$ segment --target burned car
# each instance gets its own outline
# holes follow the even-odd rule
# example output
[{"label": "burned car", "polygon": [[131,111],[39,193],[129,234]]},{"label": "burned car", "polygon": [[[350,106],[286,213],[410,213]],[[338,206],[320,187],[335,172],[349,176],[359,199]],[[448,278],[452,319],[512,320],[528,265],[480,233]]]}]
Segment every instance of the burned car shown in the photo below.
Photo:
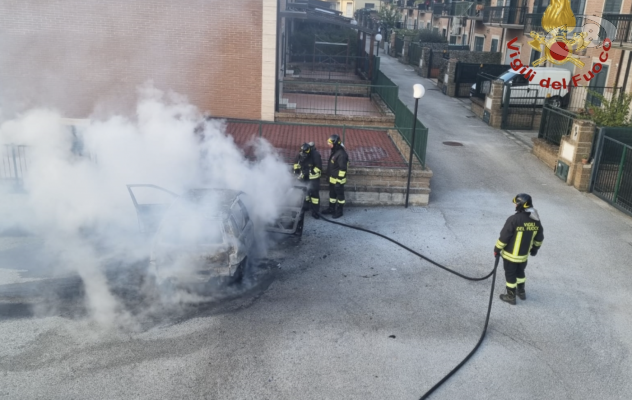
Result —
[{"label": "burned car", "polygon": [[[302,208],[304,188],[292,188],[286,197],[286,204],[279,205],[280,215],[274,222],[259,227],[247,208],[251,199],[244,193],[238,191],[225,189],[195,189],[179,195],[154,185],[127,185],[135,207],[141,232],[153,235],[149,265],[150,273],[155,276],[158,284],[168,282],[179,286],[207,282],[211,279],[219,277],[227,278],[232,282],[241,280],[248,261],[258,256],[257,240],[262,234],[271,235],[290,235],[296,238],[301,238],[304,214]],[[150,189],[159,191],[171,198],[171,202],[141,202],[138,193],[140,189]]]}]

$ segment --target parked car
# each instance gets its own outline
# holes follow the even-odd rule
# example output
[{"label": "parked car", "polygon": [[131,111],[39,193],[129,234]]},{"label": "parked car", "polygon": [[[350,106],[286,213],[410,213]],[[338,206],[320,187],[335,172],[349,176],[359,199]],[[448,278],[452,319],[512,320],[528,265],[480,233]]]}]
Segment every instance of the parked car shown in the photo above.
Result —
[{"label": "parked car", "polygon": [[[259,228],[251,217],[249,209],[250,200],[245,193],[226,189],[199,189],[191,190],[180,196],[163,188],[152,185],[127,185],[135,207],[141,232],[153,235],[149,265],[150,273],[155,276],[158,284],[167,283],[178,286],[183,286],[207,282],[213,278],[224,277],[236,282],[242,277],[249,258],[254,254],[256,247],[255,239],[259,230],[272,234],[292,235],[301,238],[304,214],[302,208],[305,193],[304,188],[294,187],[285,197],[287,203],[280,205],[281,214],[274,223]],[[137,193],[140,189],[157,191],[171,196],[171,203],[140,202]]]},{"label": "parked car", "polygon": [[[531,106],[535,105],[541,107],[547,102],[556,107],[566,107],[570,101],[570,95],[569,88],[571,84],[571,72],[562,68],[537,67],[532,69],[537,73],[531,82],[523,75],[513,70],[509,70],[499,76],[497,79],[504,81],[506,86],[511,86],[510,104],[513,106],[519,106],[524,105]],[[552,87],[553,82],[563,82],[564,79],[566,83],[566,87],[561,86],[558,90]],[[475,95],[476,91],[476,83],[470,88],[470,97]],[[548,87],[544,87],[539,84],[543,80],[548,83]],[[503,100],[508,88],[504,87]]]}]

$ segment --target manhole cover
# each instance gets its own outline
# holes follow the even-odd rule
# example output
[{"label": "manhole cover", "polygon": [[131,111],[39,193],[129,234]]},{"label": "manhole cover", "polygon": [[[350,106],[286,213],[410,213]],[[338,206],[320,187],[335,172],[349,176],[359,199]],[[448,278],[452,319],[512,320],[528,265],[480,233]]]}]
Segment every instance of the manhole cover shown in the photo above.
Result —
[{"label": "manhole cover", "polygon": [[449,146],[463,146],[463,144],[458,142],[450,141],[446,141],[442,144]]}]

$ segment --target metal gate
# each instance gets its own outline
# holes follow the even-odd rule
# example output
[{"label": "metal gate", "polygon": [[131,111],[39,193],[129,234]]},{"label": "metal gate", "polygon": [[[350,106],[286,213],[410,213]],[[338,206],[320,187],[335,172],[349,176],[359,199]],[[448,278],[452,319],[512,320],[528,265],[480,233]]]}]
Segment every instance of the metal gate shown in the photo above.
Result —
[{"label": "metal gate", "polygon": [[540,95],[540,85],[529,85],[514,87],[505,84],[502,108],[502,114],[501,129],[518,130],[532,130],[534,126],[534,121],[539,108],[541,109],[546,99]]},{"label": "metal gate", "polygon": [[509,69],[511,65],[491,64],[465,63],[457,62],[455,70],[455,97],[469,97],[471,88],[477,81],[478,74],[483,73],[491,76],[498,77]]},{"label": "metal gate", "polygon": [[597,148],[595,152],[595,167],[592,172],[591,191],[597,196],[608,202],[625,213],[632,215],[632,128],[612,128],[606,127],[599,129],[597,144]]},{"label": "metal gate", "polygon": [[538,138],[544,139],[548,142],[555,144],[559,146],[561,142],[562,137],[570,134],[571,132],[573,122],[577,115],[573,113],[551,105],[545,104],[543,108],[541,121],[539,129]]}]

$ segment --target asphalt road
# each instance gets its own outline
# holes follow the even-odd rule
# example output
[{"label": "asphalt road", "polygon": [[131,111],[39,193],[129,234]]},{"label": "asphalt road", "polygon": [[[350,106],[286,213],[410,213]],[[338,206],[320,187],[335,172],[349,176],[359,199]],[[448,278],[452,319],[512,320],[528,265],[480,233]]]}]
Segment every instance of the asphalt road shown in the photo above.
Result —
[{"label": "asphalt road", "polygon": [[[63,306],[48,312],[36,307],[38,289],[28,296],[16,294],[17,287],[33,287],[38,281],[37,266],[44,268],[48,260],[37,255],[43,244],[35,239],[6,235],[0,239],[0,284],[0,398],[6,399],[153,399],[157,398],[252,399],[417,399],[460,362],[476,343],[483,326],[491,282],[468,282],[443,271],[378,237],[307,217],[302,243],[277,250],[262,276],[267,277],[244,293],[207,306],[188,308],[185,313],[144,314],[135,329],[104,330],[82,316],[81,289],[68,277],[53,288]],[[632,220],[594,197],[567,186],[530,153],[524,143],[479,121],[461,102],[442,95],[433,84],[387,56],[382,58],[381,68],[400,88],[400,97],[412,107],[412,84],[423,83],[427,93],[420,103],[419,117],[430,129],[428,164],[434,173],[429,207],[421,208],[347,208],[343,222],[379,231],[466,275],[483,276],[493,267],[492,247],[505,220],[513,211],[512,197],[519,192],[531,193],[544,225],[545,241],[538,256],[530,260],[527,270],[527,299],[512,307],[495,299],[486,340],[474,357],[430,398],[438,399],[627,399],[632,391],[632,314],[632,290],[629,280],[632,255]],[[505,288],[501,269],[495,288],[497,293]],[[143,308],[143,301],[130,301],[130,308]],[[459,141],[463,147],[445,146],[444,141]]]}]

